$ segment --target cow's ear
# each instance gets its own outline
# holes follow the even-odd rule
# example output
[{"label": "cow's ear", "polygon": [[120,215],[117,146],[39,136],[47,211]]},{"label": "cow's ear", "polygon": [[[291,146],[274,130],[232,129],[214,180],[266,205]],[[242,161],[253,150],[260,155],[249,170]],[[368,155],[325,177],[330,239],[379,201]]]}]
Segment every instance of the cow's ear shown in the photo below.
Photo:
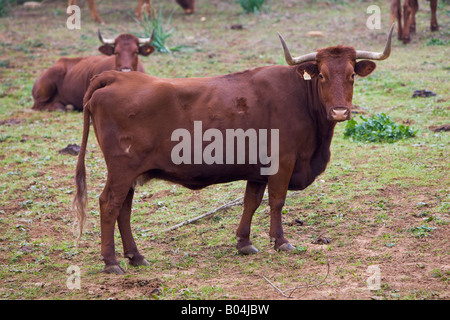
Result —
[{"label": "cow's ear", "polygon": [[355,64],[355,66],[354,70],[356,74],[362,77],[365,77],[369,75],[374,71],[376,67],[376,63],[372,62],[374,61],[366,60],[361,60]]},{"label": "cow's ear", "polygon": [[109,45],[103,45],[98,48],[98,50],[103,54],[109,56],[114,54],[114,47]]},{"label": "cow's ear", "polygon": [[144,55],[142,56],[147,56],[151,54],[155,51],[155,47],[151,45],[143,45],[139,47],[139,54]]},{"label": "cow's ear", "polygon": [[314,77],[318,75],[319,73],[318,67],[316,62],[308,62],[300,64],[296,69],[296,72],[305,80],[310,80]]}]

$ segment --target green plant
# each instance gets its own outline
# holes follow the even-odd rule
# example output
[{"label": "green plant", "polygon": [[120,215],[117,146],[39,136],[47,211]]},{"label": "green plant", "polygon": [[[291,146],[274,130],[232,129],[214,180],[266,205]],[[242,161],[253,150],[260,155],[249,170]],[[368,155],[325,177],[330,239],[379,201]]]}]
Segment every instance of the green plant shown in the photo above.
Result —
[{"label": "green plant", "polygon": [[150,17],[145,14],[141,23],[140,23],[143,28],[145,33],[147,37],[151,37],[152,33],[154,33],[154,37],[152,43],[158,52],[171,53],[171,51],[166,45],[166,40],[173,34],[174,28],[169,29],[173,14],[173,11],[165,23],[164,22],[164,18],[160,7],[157,17],[154,12],[151,17]]},{"label": "green plant", "polygon": [[421,238],[429,236],[432,231],[436,229],[435,227],[431,227],[426,224],[424,224],[422,225],[417,227],[413,227],[408,230],[413,233],[417,238]]},{"label": "green plant", "polygon": [[431,38],[426,44],[426,46],[431,46],[448,45],[450,43],[449,41],[445,41],[438,38]]},{"label": "green plant", "polygon": [[238,0],[239,3],[246,13],[251,13],[260,12],[265,2],[265,0]]},{"label": "green plant", "polygon": [[370,142],[386,142],[391,143],[405,138],[414,137],[417,132],[408,126],[400,125],[392,121],[389,116],[383,113],[375,115],[368,119],[362,116],[359,116],[363,122],[359,125],[355,119],[349,120],[345,128],[344,137],[348,138],[352,138],[353,141]]}]

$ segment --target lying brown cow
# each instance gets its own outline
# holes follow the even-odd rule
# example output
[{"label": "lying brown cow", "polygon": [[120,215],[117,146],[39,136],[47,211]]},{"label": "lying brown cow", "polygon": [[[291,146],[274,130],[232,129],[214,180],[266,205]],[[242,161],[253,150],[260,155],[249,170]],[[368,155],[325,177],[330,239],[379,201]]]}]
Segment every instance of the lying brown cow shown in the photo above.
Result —
[{"label": "lying brown cow", "polygon": [[90,80],[93,76],[107,70],[130,71],[134,71],[145,72],[142,64],[137,54],[148,56],[156,49],[150,45],[153,37],[146,39],[141,39],[129,34],[124,34],[120,35],[115,39],[104,39],[99,31],[99,38],[103,45],[99,47],[99,51],[105,55],[101,56],[92,56],[73,58],[60,58],[55,65],[46,70],[35,82],[32,90],[32,94],[34,101],[33,109],[50,111],[59,110],[66,110],[66,106],[71,106],[69,109],[82,110],[82,101]]},{"label": "lying brown cow", "polygon": [[[144,8],[149,16],[151,12],[151,6],[152,0],[139,0],[138,4],[135,11],[135,15],[139,20],[142,19],[142,12]],[[186,14],[194,13],[195,9],[195,0],[176,0],[177,3],[182,7]],[[103,24],[104,22],[99,15],[95,1],[96,0],[88,0],[88,3],[92,19],[97,22]],[[73,5],[77,5],[78,0],[68,0],[68,6]]]},{"label": "lying brown cow", "polygon": [[135,185],[157,178],[180,184],[191,189],[198,189],[214,184],[247,179],[243,213],[236,235],[238,251],[244,254],[257,252],[250,239],[250,226],[253,214],[261,202],[266,186],[268,187],[271,221],[269,234],[276,250],[290,251],[294,248],[283,235],[281,212],[288,190],[301,190],[311,184],[325,169],[330,159],[330,145],[336,123],[350,119],[354,79],[356,75],[364,77],[372,73],[377,65],[373,61],[360,59],[383,60],[390,55],[392,26],[384,51],[379,53],[356,50],[352,47],[339,46],[327,48],[293,59],[284,41],[280,36],[289,66],[269,66],[232,74],[207,78],[181,79],[162,79],[138,73],[105,72],[93,79],[85,97],[83,137],[76,170],[76,195],[74,201],[80,226],[80,237],[86,216],[87,191],[86,186],[85,155],[91,120],[108,169],[106,185],[100,197],[101,235],[101,254],[105,264],[105,272],[123,273],[115,257],[114,232],[116,220],[121,234],[125,256],[132,265],[149,265],[138,250],[132,235],[130,217]]},{"label": "lying brown cow", "polygon": [[[416,24],[415,17],[418,10],[419,6],[418,0],[404,0],[403,7],[403,27],[402,24],[402,8],[400,0],[391,0],[390,12],[391,20],[391,24],[397,19],[398,27],[398,39],[403,41],[405,44],[411,41],[410,33],[416,33]],[[438,0],[428,0],[430,3],[431,14],[430,27],[431,31],[435,31],[439,30],[436,13],[437,9],[437,4]]]}]

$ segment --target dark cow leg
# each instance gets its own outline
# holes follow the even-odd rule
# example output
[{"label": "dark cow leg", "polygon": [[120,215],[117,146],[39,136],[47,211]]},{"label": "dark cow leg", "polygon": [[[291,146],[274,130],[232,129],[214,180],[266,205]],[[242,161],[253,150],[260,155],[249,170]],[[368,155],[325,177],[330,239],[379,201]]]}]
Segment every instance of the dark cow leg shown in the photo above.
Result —
[{"label": "dark cow leg", "polygon": [[437,9],[437,4],[438,0],[430,0],[431,16],[431,21],[430,25],[431,31],[438,31],[439,29],[439,25],[438,25],[436,13]]},{"label": "dark cow leg", "polygon": [[403,30],[402,39],[405,44],[410,42],[411,41],[410,34],[410,22],[411,8],[410,8],[408,0],[405,0],[403,7]]},{"label": "dark cow leg", "polygon": [[419,5],[417,0],[413,0],[412,2],[411,0],[411,20],[410,29],[410,33],[416,33],[416,19],[415,19],[417,12],[419,8]]},{"label": "dark cow leg", "polygon": [[281,212],[284,205],[289,183],[290,178],[292,174],[293,165],[283,169],[280,167],[279,171],[276,175],[269,177],[268,190],[269,191],[270,221],[270,228],[269,235],[274,245],[275,250],[286,251],[290,251],[295,248],[285,239],[282,224],[282,217]]},{"label": "dark cow leg", "polygon": [[259,206],[262,200],[266,186],[266,183],[260,183],[248,181],[244,197],[244,207],[243,214],[236,232],[237,245],[236,247],[240,253],[245,254],[251,254],[259,252],[252,244],[250,240],[250,230],[251,222],[253,215],[255,211]]},{"label": "dark cow leg", "polygon": [[124,256],[129,259],[129,264],[133,266],[145,266],[150,265],[145,259],[139,252],[133,237],[130,223],[131,209],[132,205],[132,201],[134,194],[134,190],[132,187],[129,191],[127,196],[120,211],[118,219],[118,225],[122,239],[124,252]]},{"label": "dark cow leg", "polygon": [[118,219],[119,213],[127,196],[129,189],[121,190],[114,190],[111,186],[109,178],[107,179],[106,185],[99,199],[100,205],[101,231],[101,256],[105,263],[104,273],[125,274],[124,270],[120,267],[115,255],[114,233],[116,220]]},{"label": "dark cow leg", "polygon": [[403,35],[402,26],[402,20],[401,22],[402,14],[402,9],[400,0],[391,0],[390,13],[390,25],[391,25],[397,21],[397,32],[398,40],[402,40],[402,33]]}]

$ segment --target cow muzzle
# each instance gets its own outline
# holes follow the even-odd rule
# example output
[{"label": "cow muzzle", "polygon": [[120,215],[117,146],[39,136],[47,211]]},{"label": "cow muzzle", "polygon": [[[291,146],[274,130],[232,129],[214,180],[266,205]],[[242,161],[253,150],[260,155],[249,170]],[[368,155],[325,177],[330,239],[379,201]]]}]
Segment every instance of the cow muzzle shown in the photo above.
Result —
[{"label": "cow muzzle", "polygon": [[350,120],[351,116],[351,112],[349,108],[345,107],[334,107],[330,109],[329,116],[329,120],[339,122],[343,121]]}]

